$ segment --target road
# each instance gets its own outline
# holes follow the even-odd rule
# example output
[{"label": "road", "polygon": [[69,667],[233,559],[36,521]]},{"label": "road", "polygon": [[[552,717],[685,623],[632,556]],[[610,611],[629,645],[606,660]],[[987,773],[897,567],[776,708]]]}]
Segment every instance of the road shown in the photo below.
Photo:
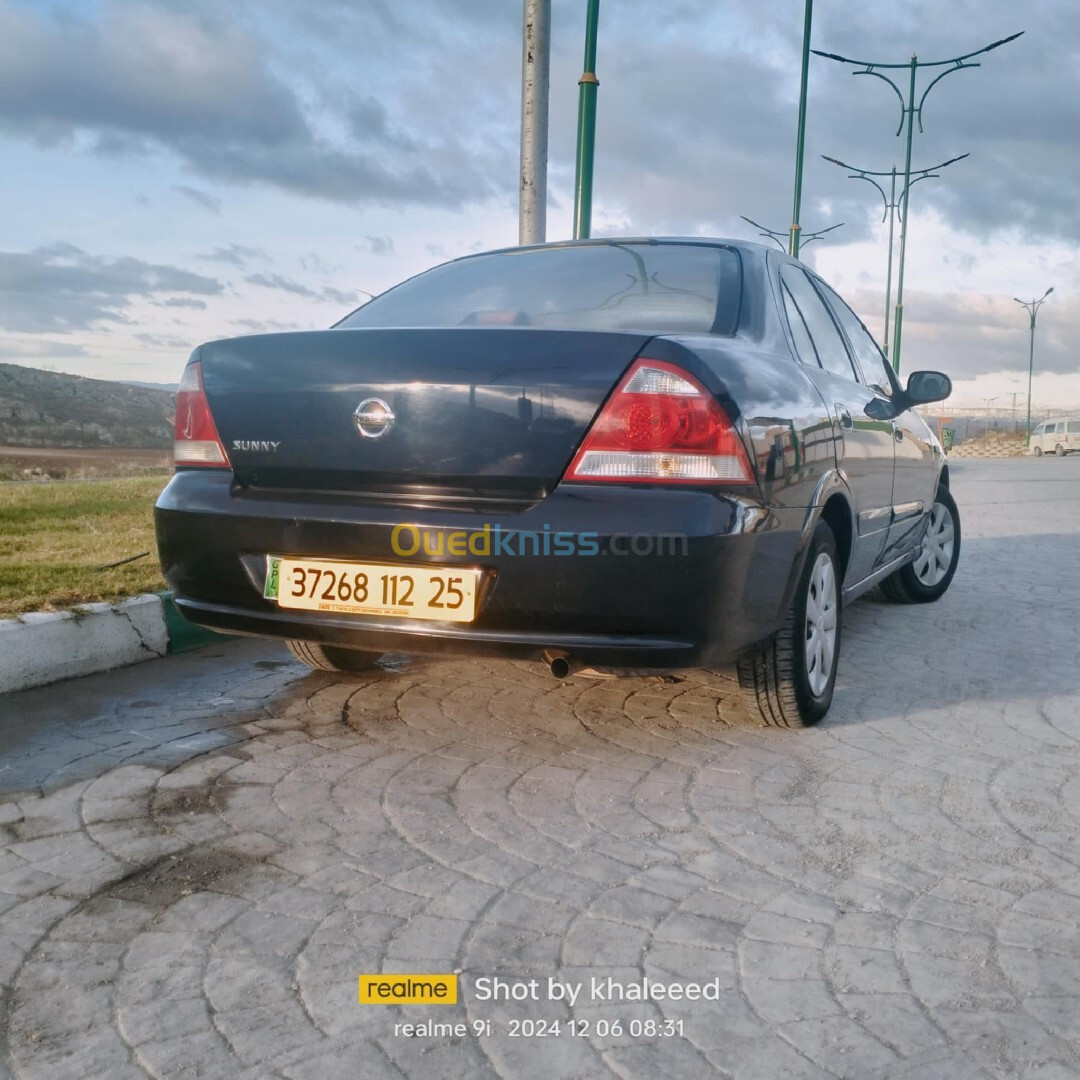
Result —
[{"label": "road", "polygon": [[[947,597],[932,607],[897,607],[871,596],[848,608],[837,696],[828,719],[810,732],[762,730],[733,701],[727,674],[558,683],[535,665],[391,659],[383,672],[348,682],[306,673],[273,644],[245,641],[0,699],[0,1077],[524,1077],[1072,1077],[1080,1075],[1080,602],[1080,458],[954,462],[953,485],[966,530],[960,570]],[[357,1005],[357,975],[378,972],[461,972],[462,1005],[446,1007]],[[611,1003],[589,994],[591,977],[707,983],[716,1000]],[[475,980],[494,975],[516,985],[536,976],[541,1000],[481,1002]],[[476,1021],[480,1036],[395,1035],[396,1023]],[[548,977],[587,987],[573,1007],[545,998]],[[511,1038],[512,1020],[560,1020],[559,1033]]]}]

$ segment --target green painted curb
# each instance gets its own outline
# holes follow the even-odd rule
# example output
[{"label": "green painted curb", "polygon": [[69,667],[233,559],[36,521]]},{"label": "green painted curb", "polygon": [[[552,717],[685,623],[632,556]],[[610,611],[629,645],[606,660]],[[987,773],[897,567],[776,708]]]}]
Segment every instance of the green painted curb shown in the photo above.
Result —
[{"label": "green painted curb", "polygon": [[175,606],[172,592],[163,591],[156,594],[161,598],[163,612],[168,638],[168,654],[200,648],[210,644],[236,640],[230,635],[223,635],[197,625],[184,617]]}]

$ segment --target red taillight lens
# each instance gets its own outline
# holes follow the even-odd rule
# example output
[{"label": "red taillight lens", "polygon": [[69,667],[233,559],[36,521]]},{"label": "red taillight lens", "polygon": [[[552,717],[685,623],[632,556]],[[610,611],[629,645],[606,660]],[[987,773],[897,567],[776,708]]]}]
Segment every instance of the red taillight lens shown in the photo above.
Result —
[{"label": "red taillight lens", "polygon": [[730,421],[711,393],[688,373],[672,363],[641,358],[635,362],[592,425],[566,473],[564,480],[701,484],[753,484],[754,476],[744,445]]},{"label": "red taillight lens", "polygon": [[204,390],[200,362],[189,363],[183,374],[177,394],[174,434],[174,460],[176,465],[194,465],[216,467],[229,467],[228,458],[217,431]]}]

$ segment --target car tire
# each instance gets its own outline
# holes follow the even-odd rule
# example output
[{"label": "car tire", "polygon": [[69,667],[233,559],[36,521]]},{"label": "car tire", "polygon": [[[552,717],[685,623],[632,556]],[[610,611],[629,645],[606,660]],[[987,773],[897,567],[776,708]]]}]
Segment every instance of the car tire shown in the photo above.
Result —
[{"label": "car tire", "polygon": [[382,654],[296,640],[289,640],[285,642],[293,656],[314,670],[338,673],[360,673],[374,669],[377,661]]},{"label": "car tire", "polygon": [[1041,446],[1036,446],[1033,451],[1034,455],[1038,458],[1044,455]]},{"label": "car tire", "polygon": [[841,640],[841,574],[837,545],[832,531],[826,523],[819,522],[811,539],[803,569],[782,628],[760,648],[737,662],[738,678],[744,701],[769,726],[799,728],[813,726],[827,713],[833,697]]},{"label": "car tire", "polygon": [[939,487],[931,512],[924,542],[916,559],[882,581],[881,590],[888,599],[898,603],[926,603],[936,601],[947,591],[956,572],[961,548],[961,527],[958,509],[947,487]]},{"label": "car tire", "polygon": [[1062,445],[1058,444],[1055,448],[1055,455],[1059,457],[1064,457],[1066,453]]}]

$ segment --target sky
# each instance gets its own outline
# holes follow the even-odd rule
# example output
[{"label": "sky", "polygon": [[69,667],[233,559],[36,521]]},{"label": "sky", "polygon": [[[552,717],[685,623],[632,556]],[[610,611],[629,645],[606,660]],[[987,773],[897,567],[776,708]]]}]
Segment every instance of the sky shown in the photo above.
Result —
[{"label": "sky", "polygon": [[[0,360],[103,378],[175,383],[190,350],[205,339],[328,326],[371,295],[450,257],[517,243],[522,0],[50,0],[0,1]],[[1080,108],[1080,5],[1073,0],[869,0],[816,0],[812,47],[878,63],[948,60],[1022,30],[1024,36],[945,76],[927,95],[912,155],[915,170],[971,154],[911,189],[904,301],[903,367],[945,369],[956,383],[952,404],[1022,412],[1026,403],[1030,320],[1013,297],[1031,300],[1054,288],[1037,321],[1033,410],[1080,408]],[[802,0],[601,0],[593,234],[759,237],[743,216],[785,232],[791,215],[803,8]],[[888,233],[878,192],[821,155],[874,171],[904,166],[898,96],[885,82],[828,59],[811,58],[802,221],[804,232],[844,225],[804,248],[802,257],[845,296],[880,338],[884,319]],[[553,0],[548,240],[571,237],[577,86],[582,67],[585,0]],[[940,69],[918,76],[921,90]]]}]

